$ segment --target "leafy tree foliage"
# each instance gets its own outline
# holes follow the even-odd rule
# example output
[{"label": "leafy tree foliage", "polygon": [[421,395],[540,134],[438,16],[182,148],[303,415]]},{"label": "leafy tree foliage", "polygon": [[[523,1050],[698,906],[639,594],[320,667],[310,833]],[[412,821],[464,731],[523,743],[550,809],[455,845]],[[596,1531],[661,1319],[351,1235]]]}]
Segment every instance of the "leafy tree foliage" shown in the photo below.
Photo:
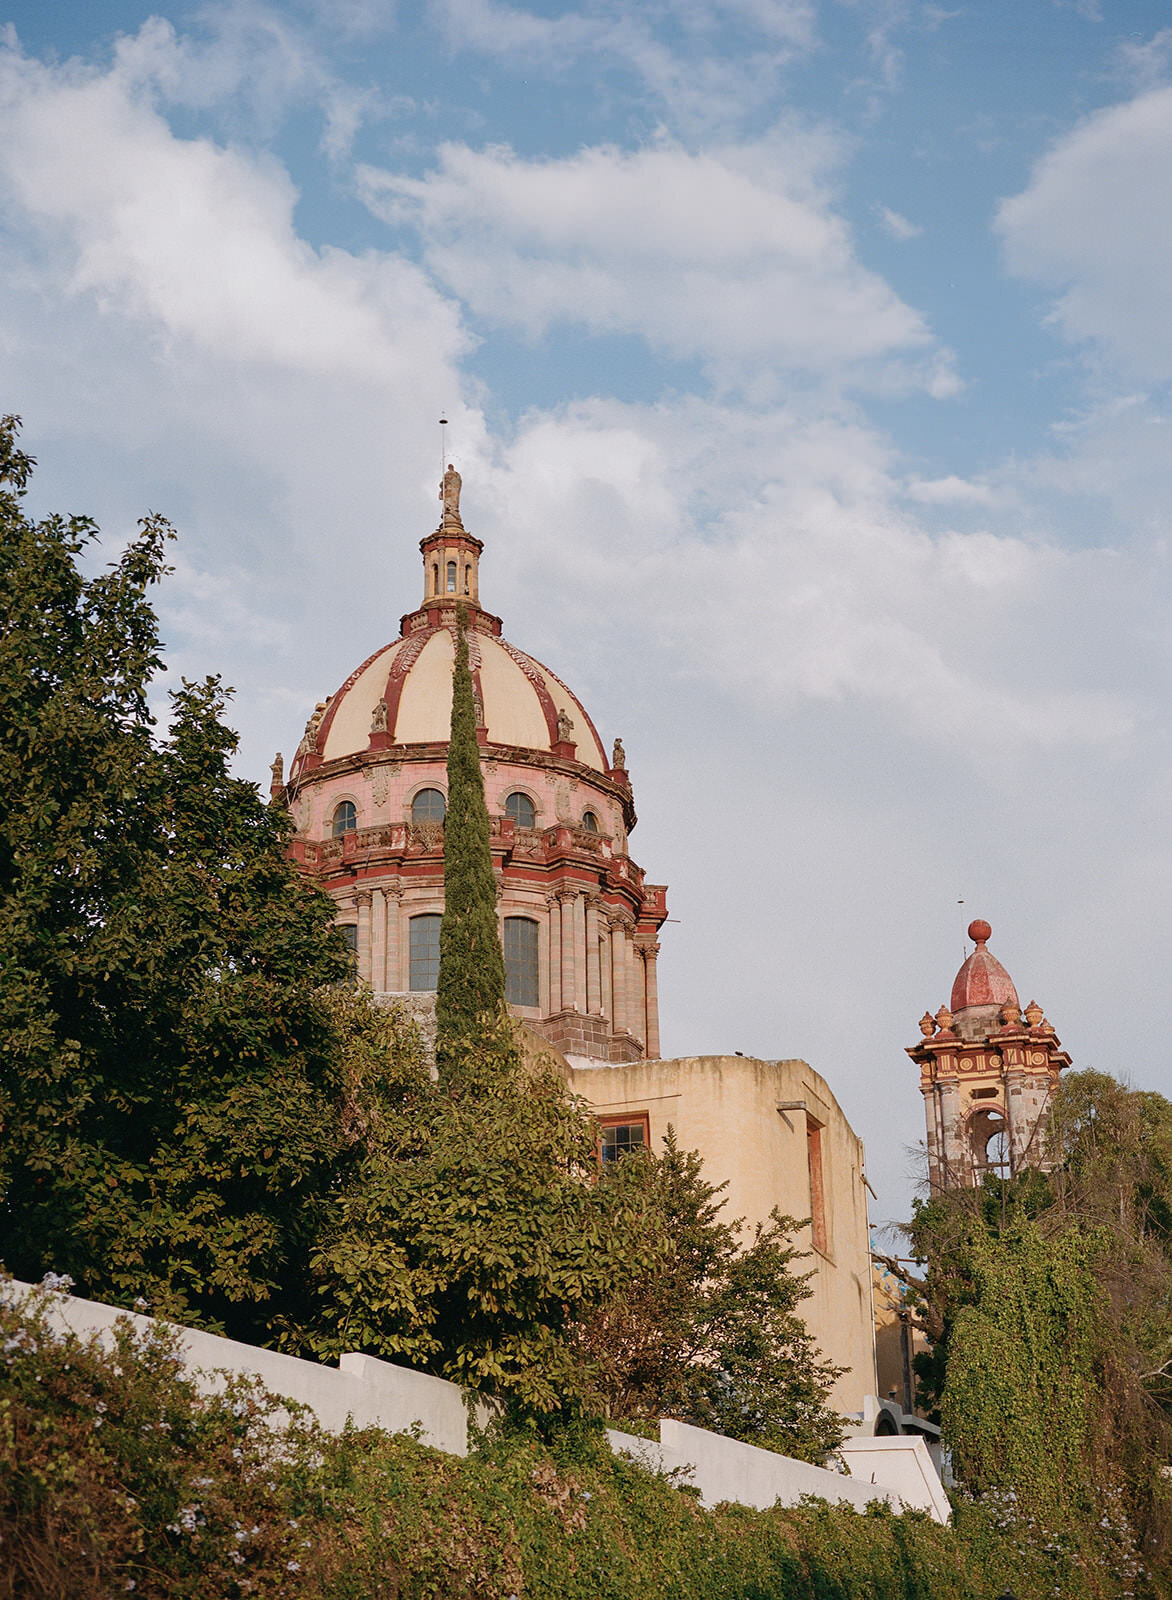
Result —
[{"label": "leafy tree foliage", "polygon": [[490,846],[490,824],[484,794],[467,639],[465,608],[459,607],[448,764],[448,796],[444,844],[444,908],[440,936],[440,963],[437,992],[437,1052],[445,1071],[457,1054],[460,1041],[473,1039],[486,1024],[489,1028],[504,1011],[505,972],[497,918],[497,891]]},{"label": "leafy tree foliage", "polygon": [[801,1255],[788,1238],[799,1224],[777,1212],[746,1241],[743,1223],[722,1218],[724,1185],[714,1186],[703,1177],[699,1154],[680,1150],[670,1129],[662,1156],[636,1152],[607,1167],[603,1188],[628,1196],[655,1250],[649,1266],[623,1277],[613,1299],[584,1322],[581,1344],[601,1403],[611,1417],[652,1419],[666,1415],[818,1463],[842,1440],[841,1420],[827,1403],[827,1393],[841,1371],[822,1359],[796,1309],[810,1293],[804,1278],[791,1270]]},{"label": "leafy tree foliage", "polygon": [[1049,1138],[1053,1172],[1026,1172],[1009,1181],[987,1178],[982,1189],[941,1195],[920,1206],[909,1231],[914,1250],[928,1270],[915,1286],[933,1349],[917,1359],[923,1399],[938,1405],[960,1476],[974,1492],[1007,1491],[1051,1527],[1127,1523],[1150,1563],[1166,1569],[1172,1550],[1172,1502],[1158,1466],[1172,1455],[1172,1334],[1172,1105],[1158,1094],[1134,1092],[1103,1073],[1069,1074],[1055,1098]]},{"label": "leafy tree foliage", "polygon": [[319,1299],[308,1325],[288,1333],[285,1344],[327,1356],[354,1349],[419,1366],[537,1413],[581,1406],[584,1386],[570,1335],[574,1319],[607,1300],[615,1284],[649,1263],[661,1250],[638,1225],[636,1195],[587,1180],[595,1159],[593,1119],[571,1099],[548,1059],[526,1057],[516,1024],[500,1016],[493,1027],[449,1046],[451,1071],[437,1084],[421,1073],[408,1089],[374,1071],[360,1088],[361,1154],[351,1178],[332,1201],[312,1261],[312,1281]]},{"label": "leafy tree foliage", "polygon": [[327,1184],[345,1138],[336,1113],[334,1027],[316,992],[348,970],[327,899],[303,885],[286,857],[287,822],[228,769],[236,738],[220,721],[225,697],[216,679],[175,692],[170,734],[156,742],[146,697],[162,653],[148,591],[163,575],[167,524],[149,518],[109,572],[86,579],[78,562],[97,534],[86,518],[28,520],[21,503],[32,462],[17,449],[15,423],[9,418],[0,433],[0,776],[6,800],[0,831],[0,1213],[7,1266],[37,1278],[48,1264],[71,1273],[82,1291],[119,1301],[145,1295],[167,1310],[253,1337],[303,1265],[312,1195]]}]

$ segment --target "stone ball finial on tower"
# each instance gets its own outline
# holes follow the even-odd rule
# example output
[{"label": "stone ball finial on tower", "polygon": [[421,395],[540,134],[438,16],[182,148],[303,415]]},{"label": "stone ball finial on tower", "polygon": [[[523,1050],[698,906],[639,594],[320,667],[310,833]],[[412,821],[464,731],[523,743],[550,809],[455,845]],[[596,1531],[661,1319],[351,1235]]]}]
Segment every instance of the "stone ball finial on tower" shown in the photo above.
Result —
[{"label": "stone ball finial on tower", "polygon": [[1019,1005],[1019,998],[1008,972],[986,947],[992,931],[989,923],[980,918],[969,923],[968,933],[977,947],[963,963],[955,979],[950,1000],[950,1007],[954,1015],[974,1006],[990,1006]]}]

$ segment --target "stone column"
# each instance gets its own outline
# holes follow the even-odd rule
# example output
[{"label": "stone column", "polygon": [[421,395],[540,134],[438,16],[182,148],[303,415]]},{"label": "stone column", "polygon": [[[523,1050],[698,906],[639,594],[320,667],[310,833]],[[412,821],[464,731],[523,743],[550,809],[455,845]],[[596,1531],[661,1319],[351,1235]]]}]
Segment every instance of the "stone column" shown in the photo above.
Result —
[{"label": "stone column", "polygon": [[547,1014],[553,1015],[561,1010],[561,923],[560,904],[556,894],[546,895],[547,914],[546,924],[547,940]]},{"label": "stone column", "polygon": [[645,972],[646,1021],[645,1036],[646,1055],[650,1059],[658,1059],[660,1054],[657,981],[657,958],[660,948],[657,942],[648,942],[640,946]]},{"label": "stone column", "polygon": [[603,1016],[607,1018],[612,1031],[614,1026],[614,1016],[610,920],[605,908],[600,908],[598,918],[600,937],[600,973],[601,1007]]},{"label": "stone column", "polygon": [[958,1082],[938,1079],[936,1091],[938,1098],[941,1138],[939,1150],[943,1185],[948,1188],[971,1186],[973,1179],[973,1161],[963,1136],[962,1102]]},{"label": "stone column", "polygon": [[359,889],[355,895],[357,910],[357,966],[359,978],[369,985],[372,983],[371,954],[371,916],[372,892],[368,889]]},{"label": "stone column", "polygon": [[573,890],[564,889],[557,891],[560,904],[561,966],[560,1002],[562,1011],[573,1009],[575,992],[574,947],[574,903],[577,897]]},{"label": "stone column", "polygon": [[371,988],[376,993],[384,992],[387,988],[386,977],[386,943],[387,923],[386,900],[384,891],[377,887],[372,892],[371,929]]},{"label": "stone column", "polygon": [[612,919],[611,942],[612,955],[613,1023],[614,1032],[628,1032],[628,951],[626,919],[620,916]]},{"label": "stone column", "polygon": [[387,990],[391,992],[402,992],[405,988],[402,972],[401,889],[395,886],[384,889],[386,929],[385,969]]},{"label": "stone column", "polygon": [[582,1014],[587,1013],[586,950],[586,899],[584,894],[577,893],[573,903],[574,965],[574,1007]]},{"label": "stone column", "polygon": [[585,942],[587,993],[587,1011],[593,1015],[600,1015],[602,1010],[601,995],[601,978],[599,958],[599,931],[598,898],[595,894],[586,898],[585,915]]}]

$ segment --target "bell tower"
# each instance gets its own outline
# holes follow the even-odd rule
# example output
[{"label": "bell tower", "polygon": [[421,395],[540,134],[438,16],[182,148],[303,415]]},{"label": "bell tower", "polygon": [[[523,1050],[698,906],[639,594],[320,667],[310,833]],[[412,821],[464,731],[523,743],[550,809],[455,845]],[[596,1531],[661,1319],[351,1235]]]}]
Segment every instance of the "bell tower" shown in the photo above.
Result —
[{"label": "bell tower", "polygon": [[1028,1167],[1047,1169],[1046,1132],[1047,1112],[1062,1069],[1071,1064],[1054,1030],[1034,1001],[1023,1010],[1009,973],[987,948],[992,930],[987,922],[975,919],[967,930],[976,947],[957,972],[948,1007],[942,1005],[934,1016],[926,1012],[920,1023],[922,1040],[907,1052],[921,1068],[921,1089],[925,1103],[930,1191],[976,1186],[986,1174],[1012,1175]]}]

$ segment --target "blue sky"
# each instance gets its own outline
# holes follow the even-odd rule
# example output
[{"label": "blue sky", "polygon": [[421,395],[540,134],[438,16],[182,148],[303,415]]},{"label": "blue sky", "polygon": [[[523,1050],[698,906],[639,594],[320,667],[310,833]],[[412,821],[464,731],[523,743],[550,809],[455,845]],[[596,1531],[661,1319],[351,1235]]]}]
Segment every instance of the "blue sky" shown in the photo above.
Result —
[{"label": "blue sky", "polygon": [[665,1049],[805,1056],[827,1076],[867,1146],[880,1219],[906,1215],[923,1112],[903,1047],[947,994],[973,914],[994,923],[993,948],[1052,1019],[1075,1058],[1172,1093],[1159,1024],[1172,919],[1169,565],[1172,200],[1172,20],[1165,5],[1085,0],[701,0],[515,5],[496,0],[324,0],[183,8],[19,3],[0,52],[0,405],[24,414],[27,445],[41,458],[35,505],[93,512],[113,546],[148,507],[169,514],[182,536],[162,609],[175,672],[221,671],[236,687],[242,770],[262,778],[274,749],[292,750],[308,709],[393,631],[418,594],[417,540],[433,523],[442,408],[469,523],[486,541],[484,595],[513,636],[575,685],[606,737],[624,735],[642,819],[631,848],[673,895],[661,962]]}]

